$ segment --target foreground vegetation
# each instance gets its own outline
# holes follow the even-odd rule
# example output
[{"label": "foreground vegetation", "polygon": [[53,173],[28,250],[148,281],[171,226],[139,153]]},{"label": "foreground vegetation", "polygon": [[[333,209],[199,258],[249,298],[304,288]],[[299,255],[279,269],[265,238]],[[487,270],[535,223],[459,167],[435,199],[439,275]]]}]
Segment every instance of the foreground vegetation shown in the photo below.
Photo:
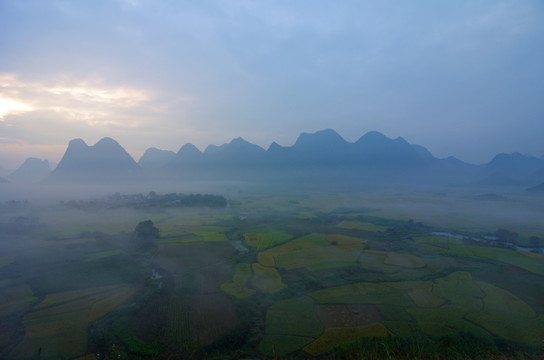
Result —
[{"label": "foreground vegetation", "polygon": [[[229,200],[229,206],[194,207],[174,206],[167,196],[153,194],[144,200],[161,199],[152,206],[100,207],[96,203],[78,202],[71,205],[39,207],[28,203],[6,204],[0,222],[4,231],[0,261],[0,358],[133,359],[243,358],[248,357],[300,359],[313,358],[346,359],[414,358],[433,359],[466,358],[538,358],[544,356],[544,255],[537,252],[518,251],[474,240],[503,234],[513,239],[514,231],[494,228],[470,233],[461,223],[459,228],[430,225],[365,206],[364,200],[350,199],[357,206],[342,207],[329,196],[239,196]],[[535,225],[531,233],[521,235],[516,239],[541,238],[544,230]],[[140,197],[114,195],[111,199],[134,201]],[[214,202],[222,197],[183,197]]]}]

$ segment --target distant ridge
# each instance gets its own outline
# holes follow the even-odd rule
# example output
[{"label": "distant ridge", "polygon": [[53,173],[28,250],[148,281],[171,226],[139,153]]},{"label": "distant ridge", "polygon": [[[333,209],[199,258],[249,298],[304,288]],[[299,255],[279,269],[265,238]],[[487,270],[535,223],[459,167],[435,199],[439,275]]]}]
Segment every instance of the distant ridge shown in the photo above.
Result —
[{"label": "distant ridge", "polygon": [[138,164],[141,168],[151,170],[155,170],[160,168],[164,166],[173,159],[177,155],[172,151],[164,150],[160,150],[156,148],[152,147],[152,148],[147,149],[138,162]]},{"label": "distant ridge", "polygon": [[[362,160],[380,164],[393,162],[399,165],[412,165],[424,163],[424,159],[420,156],[414,147],[401,137],[399,137],[393,140],[378,132],[373,131],[365,134],[355,143],[359,154],[363,154]],[[420,147],[419,151],[424,152],[425,148]]]},{"label": "distant ridge", "polygon": [[504,153],[496,155],[489,163],[484,165],[492,171],[513,177],[526,177],[543,167],[544,167],[544,161],[534,156],[524,155],[517,152],[509,154],[504,154]]},{"label": "distant ridge", "polygon": [[433,157],[428,150],[421,146],[416,149],[402,138],[391,139],[378,132],[367,133],[354,143],[348,142],[332,129],[325,129],[312,133],[301,133],[292,146],[282,146],[274,142],[266,150],[241,138],[235,138],[230,142],[219,146],[210,144],[202,153],[191,144],[185,144],[171,161],[162,168],[162,178],[170,176],[185,178],[192,178],[206,176],[210,178],[223,178],[267,182],[278,182],[289,183],[294,181],[325,184],[332,181],[336,184],[362,182],[374,181],[379,183],[401,181],[410,181],[422,176],[424,171],[432,171],[433,161],[442,161]]},{"label": "distant ridge", "polygon": [[141,168],[127,152],[113,139],[107,137],[102,139],[92,146],[88,146],[82,139],[75,139],[70,142],[66,151],[63,157],[56,168],[46,180],[54,182],[64,181],[86,183],[133,182],[141,172]]},{"label": "distant ridge", "polygon": [[8,176],[9,181],[16,183],[35,183],[40,181],[46,178],[51,172],[48,160],[43,160],[31,157],[26,159],[24,163],[15,171]]},{"label": "distant ridge", "polygon": [[184,181],[220,181],[227,180],[278,185],[295,185],[304,188],[314,186],[344,188],[363,188],[370,185],[381,186],[397,186],[402,185],[433,186],[472,184],[483,187],[496,186],[522,187],[538,181],[544,168],[544,160],[518,153],[497,155],[490,163],[482,165],[472,165],[452,157],[441,159],[434,157],[424,146],[408,143],[402,136],[392,139],[376,131],[368,132],[354,142],[348,142],[332,129],[326,129],[311,133],[301,133],[292,146],[282,146],[274,142],[266,150],[239,137],[221,145],[210,145],[201,151],[191,143],[184,144],[177,152],[152,148],[147,149],[138,163],[112,138],[104,138],[91,147],[81,139],[72,140],[56,169],[47,178],[48,182],[105,183],[133,183],[144,179],[153,184],[167,183],[180,184]]}]

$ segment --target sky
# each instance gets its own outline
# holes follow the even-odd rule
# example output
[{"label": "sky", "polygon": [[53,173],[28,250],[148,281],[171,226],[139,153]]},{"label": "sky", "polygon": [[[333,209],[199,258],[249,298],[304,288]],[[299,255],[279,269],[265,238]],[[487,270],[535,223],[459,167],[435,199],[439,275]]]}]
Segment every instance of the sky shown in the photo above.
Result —
[{"label": "sky", "polygon": [[70,140],[79,137],[91,146],[104,136],[113,137],[137,160],[149,146],[175,151],[189,141],[203,151],[208,144],[221,145],[239,136],[266,149],[274,141],[287,147],[293,144],[300,133],[332,128],[351,143],[369,131],[379,131],[391,138],[402,137],[409,142],[425,146],[437,157],[453,156],[473,164],[488,163],[496,153],[519,152],[540,157],[544,155],[544,4],[542,0],[460,0],[452,1],[418,0],[414,1],[230,0],[213,1],[157,0],[0,0],[0,168],[15,169],[29,156],[59,162]]}]

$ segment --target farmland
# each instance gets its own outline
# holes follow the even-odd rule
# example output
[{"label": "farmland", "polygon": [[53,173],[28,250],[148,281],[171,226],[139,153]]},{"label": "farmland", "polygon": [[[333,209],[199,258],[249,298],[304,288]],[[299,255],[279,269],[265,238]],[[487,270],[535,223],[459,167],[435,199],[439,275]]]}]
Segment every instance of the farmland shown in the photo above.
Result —
[{"label": "farmland", "polygon": [[[484,218],[480,224],[471,212],[470,219],[428,213],[425,209],[408,217],[401,206],[386,201],[435,201],[432,195],[388,195],[378,199],[372,194],[326,194],[281,196],[233,194],[230,207],[178,209],[167,208],[107,209],[103,211],[67,208],[62,205],[27,205],[0,218],[4,223],[14,216],[36,216],[40,225],[25,232],[5,234],[0,257],[0,357],[9,359],[28,358],[98,359],[113,358],[187,358],[196,353],[208,358],[241,357],[320,358],[373,348],[375,339],[392,352],[418,347],[423,352],[437,352],[437,346],[455,345],[452,354],[465,354],[466,342],[481,345],[487,354],[522,354],[526,358],[543,356],[544,324],[544,255],[470,240],[494,236],[497,219]],[[138,223],[149,218],[159,230],[160,237],[151,245],[142,245],[133,231]],[[526,219],[507,228],[519,234],[518,242],[524,246],[530,236],[544,236],[542,224],[525,225]]]}]

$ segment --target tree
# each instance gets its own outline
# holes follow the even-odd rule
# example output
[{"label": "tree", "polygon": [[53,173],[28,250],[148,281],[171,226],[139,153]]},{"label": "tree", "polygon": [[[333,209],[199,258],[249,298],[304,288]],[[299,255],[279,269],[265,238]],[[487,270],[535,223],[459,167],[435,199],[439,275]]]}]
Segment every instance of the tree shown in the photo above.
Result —
[{"label": "tree", "polygon": [[514,232],[504,229],[500,228],[502,229],[498,229],[495,233],[495,235],[500,243],[508,242],[511,243],[515,243],[518,237],[518,233]]},{"label": "tree", "polygon": [[138,224],[135,229],[136,236],[142,241],[142,246],[155,246],[156,242],[159,237],[159,229],[155,226],[151,220],[146,220],[139,223]]},{"label": "tree", "polygon": [[535,236],[531,236],[530,238],[530,242],[532,247],[537,248],[542,247],[543,241],[539,237]]}]

